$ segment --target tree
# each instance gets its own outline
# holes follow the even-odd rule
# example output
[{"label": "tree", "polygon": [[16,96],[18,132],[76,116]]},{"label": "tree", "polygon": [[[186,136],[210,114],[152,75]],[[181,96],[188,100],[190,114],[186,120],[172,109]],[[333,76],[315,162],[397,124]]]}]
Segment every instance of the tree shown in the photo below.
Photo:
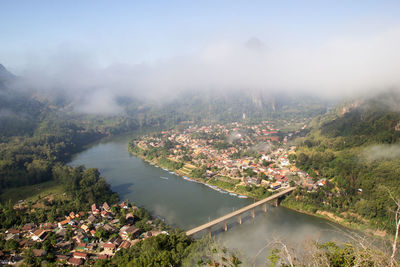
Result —
[{"label": "tree", "polygon": [[161,234],[151,238],[146,239],[132,246],[128,249],[118,251],[112,259],[112,265],[115,266],[166,266],[180,266],[181,260],[189,253],[188,248],[193,241],[183,233],[174,231],[168,235]]},{"label": "tree", "polygon": [[11,240],[6,241],[4,248],[7,250],[12,251],[16,251],[18,249],[19,245],[17,241],[13,239],[9,239]]},{"label": "tree", "polygon": [[42,249],[46,251],[49,251],[52,247],[52,246],[51,242],[49,238],[47,238],[42,244]]},{"label": "tree", "polygon": [[391,262],[390,260],[391,266],[395,266],[396,264],[396,260],[395,258],[397,250],[397,245],[399,232],[400,226],[400,198],[395,198],[391,192],[389,191],[390,198],[393,200],[396,205],[396,207],[394,211],[395,215],[395,235],[392,246]]},{"label": "tree", "polygon": [[71,229],[67,229],[66,232],[65,236],[65,240],[67,241],[71,240],[72,236],[72,232]]},{"label": "tree", "polygon": [[120,225],[125,225],[126,223],[126,216],[123,214],[122,214],[118,217]]},{"label": "tree", "polygon": [[98,228],[96,231],[96,237],[104,241],[108,239],[110,235],[111,234],[102,228]]},{"label": "tree", "polygon": [[24,261],[28,264],[32,264],[36,261],[35,260],[32,249],[31,248],[27,250],[26,250],[24,254]]},{"label": "tree", "polygon": [[268,179],[267,178],[267,177],[264,172],[260,172],[260,178],[264,180]]}]

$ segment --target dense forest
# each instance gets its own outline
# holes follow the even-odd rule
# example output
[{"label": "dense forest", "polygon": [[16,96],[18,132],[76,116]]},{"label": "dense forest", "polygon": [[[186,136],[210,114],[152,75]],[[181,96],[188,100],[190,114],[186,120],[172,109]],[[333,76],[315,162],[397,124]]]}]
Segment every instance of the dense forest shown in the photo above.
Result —
[{"label": "dense forest", "polygon": [[350,221],[367,224],[390,232],[394,230],[394,210],[396,203],[388,196],[400,196],[400,162],[399,158],[400,126],[400,112],[390,102],[398,103],[399,98],[398,94],[388,93],[372,99],[348,103],[331,110],[328,114],[315,119],[313,129],[302,141],[297,150],[295,161],[297,166],[308,173],[316,179],[327,178],[327,186],[315,192],[307,193],[303,190],[296,193],[290,199],[302,199],[303,207],[307,207],[310,211],[327,210]]}]

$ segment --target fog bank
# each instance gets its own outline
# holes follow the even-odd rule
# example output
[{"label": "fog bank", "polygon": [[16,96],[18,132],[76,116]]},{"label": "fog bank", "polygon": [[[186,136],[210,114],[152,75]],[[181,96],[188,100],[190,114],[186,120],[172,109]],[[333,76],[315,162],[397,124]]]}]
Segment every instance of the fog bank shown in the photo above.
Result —
[{"label": "fog bank", "polygon": [[197,51],[190,54],[148,63],[136,64],[112,64],[106,67],[101,67],[95,56],[90,53],[71,48],[61,49],[47,58],[38,58],[28,64],[22,73],[23,79],[18,86],[35,90],[51,97],[62,95],[73,102],[76,110],[88,113],[113,113],[122,111],[116,102],[116,97],[124,96],[149,100],[164,101],[169,100],[185,92],[206,90],[216,92],[227,92],[234,91],[271,93],[306,94],[329,98],[337,98],[363,96],[381,91],[400,87],[400,54],[397,49],[400,45],[400,29],[393,29],[366,37],[349,37],[337,38],[325,43],[299,46],[295,44],[272,47],[268,46],[268,40],[261,41],[254,37],[243,43],[236,43],[227,41],[209,44]]},{"label": "fog bank", "polygon": [[400,145],[394,144],[390,145],[374,145],[369,147],[365,149],[364,150],[362,155],[368,159],[369,161],[384,160],[389,160],[396,159],[400,158]]}]

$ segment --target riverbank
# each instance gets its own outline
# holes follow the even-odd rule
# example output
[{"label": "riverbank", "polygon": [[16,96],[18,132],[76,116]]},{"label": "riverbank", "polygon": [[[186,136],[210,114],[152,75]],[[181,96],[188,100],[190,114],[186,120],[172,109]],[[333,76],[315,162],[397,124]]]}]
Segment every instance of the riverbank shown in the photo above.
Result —
[{"label": "riverbank", "polygon": [[159,163],[159,158],[155,158],[152,160],[148,159],[142,155],[138,153],[136,153],[128,144],[128,151],[133,155],[152,165],[166,170],[167,171],[172,172],[177,175],[182,177],[182,179],[202,184],[221,193],[226,193],[239,198],[251,198],[257,200],[257,199],[250,195],[242,192],[238,192],[230,189],[230,188],[223,187],[212,184],[206,182],[205,179],[192,177],[188,174],[183,172],[178,169],[172,169],[172,170],[167,167],[170,167]]},{"label": "riverbank", "polygon": [[[391,236],[387,232],[383,230],[375,229],[368,225],[349,221],[346,219],[338,216],[332,213],[327,211],[319,210],[315,207],[311,206],[307,206],[303,203],[298,201],[294,201],[291,199],[286,199],[281,202],[281,206],[301,213],[316,217],[332,222],[341,226],[349,230],[358,231],[368,235],[372,235],[374,238],[378,238],[387,241],[391,241]],[[315,209],[315,211],[310,211],[310,209]]]}]

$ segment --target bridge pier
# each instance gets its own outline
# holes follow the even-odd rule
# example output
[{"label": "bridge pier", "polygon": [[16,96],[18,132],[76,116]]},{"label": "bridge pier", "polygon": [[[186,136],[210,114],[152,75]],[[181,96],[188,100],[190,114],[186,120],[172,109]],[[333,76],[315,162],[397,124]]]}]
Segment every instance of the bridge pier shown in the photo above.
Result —
[{"label": "bridge pier", "polygon": [[267,211],[267,205],[265,202],[262,207],[265,214]]},{"label": "bridge pier", "polygon": [[251,217],[255,219],[255,207],[262,206],[263,211],[267,213],[267,203],[271,203],[275,207],[279,205],[280,201],[278,200],[284,196],[295,190],[295,187],[291,187],[266,198],[262,200],[256,202],[240,209],[232,212],[226,215],[204,224],[187,231],[186,233],[189,237],[201,231],[207,230],[208,236],[212,239],[212,230],[211,232],[213,226],[219,224],[219,225],[223,224],[222,226],[225,231],[227,231],[228,227],[227,223],[229,219],[233,219],[236,215],[237,217],[238,224],[242,224],[242,215],[250,210]]}]

